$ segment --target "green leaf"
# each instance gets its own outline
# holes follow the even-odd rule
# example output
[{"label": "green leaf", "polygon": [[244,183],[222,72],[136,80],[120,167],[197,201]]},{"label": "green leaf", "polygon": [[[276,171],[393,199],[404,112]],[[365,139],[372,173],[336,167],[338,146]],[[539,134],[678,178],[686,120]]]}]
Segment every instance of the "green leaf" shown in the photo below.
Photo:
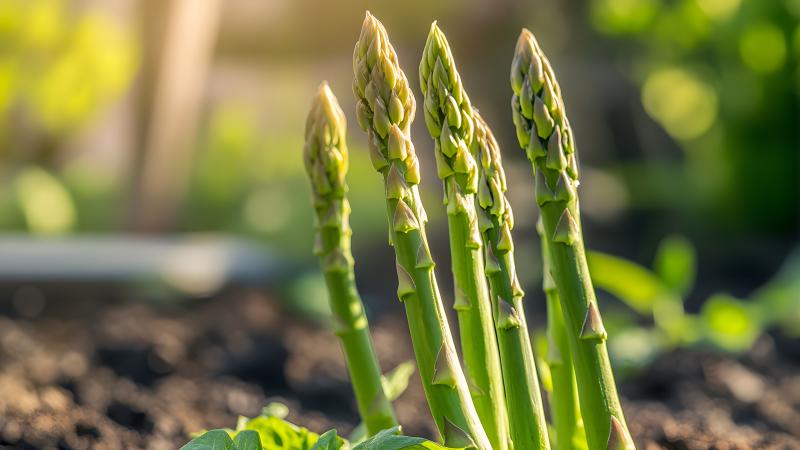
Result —
[{"label": "green leaf", "polygon": [[249,420],[243,425],[244,430],[252,430],[257,432],[263,449],[266,450],[310,450],[317,441],[318,435],[302,427],[299,427],[276,417],[261,416]]},{"label": "green leaf", "polygon": [[288,417],[289,412],[289,408],[285,404],[278,402],[270,402],[267,406],[263,407],[261,412],[261,416],[274,417],[281,419]]},{"label": "green leaf", "polygon": [[320,436],[317,442],[314,446],[312,450],[338,450],[345,447],[346,441],[339,437],[336,430],[329,430]]},{"label": "green leaf", "polygon": [[608,346],[613,362],[623,370],[639,369],[648,364],[664,350],[664,345],[657,332],[653,329],[649,327],[642,327],[631,325],[621,329],[609,337]]},{"label": "green leaf", "polygon": [[[388,399],[392,401],[400,397],[408,387],[409,381],[415,370],[415,364],[413,360],[409,360],[400,364],[388,373],[381,377],[384,391]],[[367,437],[367,430],[365,425],[362,421],[358,426],[355,427],[348,438],[351,443],[355,444],[364,441]]]},{"label": "green leaf", "polygon": [[624,259],[608,254],[595,251],[587,251],[587,259],[592,280],[595,286],[608,292],[618,298],[640,314],[648,315],[652,314],[654,306],[659,299],[670,294],[668,289],[658,276],[644,267]]},{"label": "green leaf", "polygon": [[262,447],[258,433],[256,431],[248,430],[244,430],[237,433],[234,440],[235,450],[262,450]]},{"label": "green leaf", "polygon": [[762,315],[767,323],[778,323],[784,332],[795,337],[800,336],[800,248],[797,248],[786,260],[779,271],[767,284],[762,287],[753,295],[754,305],[758,305]]},{"label": "green leaf", "polygon": [[397,366],[391,371],[383,376],[382,379],[383,388],[386,395],[389,400],[396,400],[408,387],[409,381],[415,370],[415,362],[410,360],[402,363]]},{"label": "green leaf", "polygon": [[236,450],[234,443],[227,431],[220,429],[209,431],[192,440],[179,449],[181,450]]},{"label": "green leaf", "polygon": [[398,426],[393,428],[384,430],[367,440],[355,446],[352,450],[422,450],[426,449],[431,450],[455,450],[455,449],[437,444],[422,438],[405,436],[399,435],[400,431],[400,427]]},{"label": "green leaf", "polygon": [[348,439],[351,443],[356,444],[363,442],[368,437],[367,434],[368,434],[366,426],[362,421],[356,426],[348,437]]},{"label": "green leaf", "polygon": [[690,241],[685,237],[677,235],[673,235],[666,238],[661,242],[654,261],[654,269],[665,285],[673,292],[677,295],[682,297],[686,295],[694,283],[696,272],[696,252]]},{"label": "green leaf", "polygon": [[706,301],[703,305],[701,313],[703,326],[708,338],[715,344],[723,349],[730,351],[743,351],[749,349],[761,331],[760,319],[755,306],[741,301],[725,294],[717,294]]}]

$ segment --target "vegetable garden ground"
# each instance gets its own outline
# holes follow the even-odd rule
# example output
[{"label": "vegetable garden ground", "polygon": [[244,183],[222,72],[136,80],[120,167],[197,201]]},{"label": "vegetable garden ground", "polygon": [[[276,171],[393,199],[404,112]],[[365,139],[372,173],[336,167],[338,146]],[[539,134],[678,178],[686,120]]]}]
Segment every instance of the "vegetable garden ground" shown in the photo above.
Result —
[{"label": "vegetable garden ground", "polygon": [[[336,426],[345,436],[358,420],[338,343],[324,327],[290,316],[273,298],[252,290],[234,290],[210,299],[170,305],[141,302],[106,290],[53,289],[44,292],[47,304],[34,321],[22,316],[7,303],[0,305],[0,449],[174,449],[186,442],[189,432],[235,424],[237,415],[255,416],[270,401],[284,402],[290,409],[289,420],[319,432]],[[678,350],[661,356],[640,373],[619,379],[626,413],[637,448],[681,450],[720,449],[800,449],[800,411],[800,356],[798,343],[774,333],[761,338],[751,351],[737,358],[696,350]],[[375,342],[384,370],[413,358],[403,315],[384,312],[373,318]],[[408,389],[395,404],[400,420],[410,435],[433,436],[420,383],[415,373]],[[542,323],[532,317],[534,330]]]}]

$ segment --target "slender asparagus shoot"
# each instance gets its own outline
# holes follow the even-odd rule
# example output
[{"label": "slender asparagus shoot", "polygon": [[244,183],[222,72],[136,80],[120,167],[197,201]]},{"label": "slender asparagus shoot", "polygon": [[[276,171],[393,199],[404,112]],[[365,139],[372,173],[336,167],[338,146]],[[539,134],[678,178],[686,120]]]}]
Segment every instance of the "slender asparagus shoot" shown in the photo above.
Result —
[{"label": "slender asparagus shoot", "polygon": [[543,271],[543,290],[546,296],[547,308],[547,319],[548,351],[546,357],[550,370],[553,387],[550,399],[551,416],[555,431],[555,443],[553,447],[559,450],[587,450],[587,445],[584,426],[580,411],[573,363],[569,350],[567,332],[555,282],[550,272],[550,265],[547,247],[547,241],[544,237],[542,221],[538,220],[537,229],[541,239]]},{"label": "slender asparagus shoot", "polygon": [[469,150],[474,135],[471,105],[455,66],[446,37],[434,22],[428,36],[419,69],[420,81],[424,97],[424,118],[434,142],[438,173],[443,182],[447,209],[455,300],[454,307],[458,316],[463,359],[473,401],[493,448],[503,450],[508,448],[509,439],[508,422],[500,361],[493,321],[488,286],[484,271],[481,239],[475,207],[475,195],[477,191],[478,166]]},{"label": "slender asparagus shoot", "polygon": [[372,164],[383,175],[390,232],[390,244],[395,248],[398,283],[398,297],[405,306],[413,346],[422,382],[433,418],[445,444],[452,447],[472,447],[482,450],[492,449],[470,396],[467,382],[459,362],[434,273],[434,263],[430,252],[425,229],[427,218],[417,187],[420,181],[419,163],[410,136],[410,127],[414,117],[416,105],[407,80],[383,26],[375,17],[367,12],[354,53],[353,67],[355,75],[353,89],[357,99],[357,113],[359,124],[367,133]]},{"label": "slender asparagus shoot", "polygon": [[532,165],[535,179],[535,196],[541,212],[544,234],[550,258],[551,269],[564,315],[569,345],[575,368],[581,411],[583,415],[588,445],[591,450],[604,449],[634,449],[627,427],[614,382],[606,345],[607,334],[603,326],[587,265],[583,243],[576,190],[578,183],[578,170],[572,131],[566,116],[560,89],[549,62],[530,31],[523,30],[518,41],[511,69],[512,111],[518,139]]},{"label": "slender asparagus shoot", "polygon": [[393,409],[383,390],[380,369],[374,350],[362,301],[356,288],[351,250],[351,230],[348,223],[350,208],[346,195],[347,189],[345,178],[348,167],[348,151],[346,145],[346,119],[334,95],[324,81],[315,96],[306,124],[304,155],[306,169],[311,182],[316,232],[314,251],[320,260],[330,297],[330,305],[334,316],[336,333],[341,343],[354,389],[359,413],[370,435],[397,425]]},{"label": "slender asparagus shoot", "polygon": [[484,242],[485,272],[489,281],[496,331],[499,345],[513,449],[550,449],[549,440],[535,363],[523,305],[524,293],[518,281],[515,265],[511,232],[513,225],[513,212],[505,194],[507,187],[499,146],[490,129],[477,111],[473,110],[475,134],[471,150],[476,161],[480,162],[476,204],[480,231]]}]

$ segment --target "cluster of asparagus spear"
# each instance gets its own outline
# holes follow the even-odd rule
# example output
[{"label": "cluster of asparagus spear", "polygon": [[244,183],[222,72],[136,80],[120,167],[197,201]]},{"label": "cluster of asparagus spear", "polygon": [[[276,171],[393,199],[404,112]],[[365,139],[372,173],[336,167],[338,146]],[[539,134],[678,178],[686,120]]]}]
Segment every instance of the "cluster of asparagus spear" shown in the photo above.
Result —
[{"label": "cluster of asparagus spear", "polygon": [[[405,308],[418,369],[433,419],[444,446],[485,450],[590,449],[633,449],[615,386],[605,342],[607,338],[587,268],[576,189],[579,183],[575,144],[560,91],[551,66],[531,32],[522,30],[511,66],[512,116],[520,146],[525,150],[534,174],[535,199],[540,211],[539,225],[548,313],[548,356],[554,386],[549,397],[549,422],[546,416],[524,310],[524,294],[516,274],[512,233],[513,221],[500,149],[489,127],[466,94],[448,42],[436,23],[432,25],[419,66],[424,119],[433,142],[437,172],[444,188],[452,263],[454,300],[463,359],[459,359],[436,277],[426,231],[427,216],[419,194],[420,168],[410,133],[416,110],[416,101],[383,25],[368,12],[352,57],[358,125],[367,133],[372,166],[383,176],[390,242],[396,252],[397,295]],[[382,388],[380,371],[363,306],[356,289],[348,225],[346,119],[327,83],[322,83],[308,116],[304,157],[312,187],[316,229],[315,253],[319,256],[328,287],[338,335],[346,357],[359,411],[370,436],[398,425],[392,406]]]}]

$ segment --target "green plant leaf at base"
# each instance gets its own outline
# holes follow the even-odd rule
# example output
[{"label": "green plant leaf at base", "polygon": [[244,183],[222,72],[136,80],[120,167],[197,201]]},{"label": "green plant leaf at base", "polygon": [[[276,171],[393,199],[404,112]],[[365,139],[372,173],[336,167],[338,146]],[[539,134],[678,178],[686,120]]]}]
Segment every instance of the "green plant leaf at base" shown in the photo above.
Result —
[{"label": "green plant leaf at base", "polygon": [[276,417],[269,417],[261,416],[249,420],[244,424],[243,428],[236,431],[251,430],[257,432],[264,450],[310,450],[318,439],[318,435],[303,427],[297,426]]},{"label": "green plant leaf at base", "polygon": [[696,274],[696,252],[689,240],[682,236],[667,236],[660,245],[654,261],[654,269],[665,285],[673,292],[677,295],[685,296],[691,288],[694,282]]},{"label": "green plant leaf at base", "polygon": [[399,435],[400,427],[394,427],[394,428],[383,430],[371,438],[353,447],[353,450],[448,450],[457,450],[457,449],[440,445],[422,438],[405,436]]},{"label": "green plant leaf at base", "polygon": [[[414,372],[416,367],[414,361],[410,360],[402,363],[381,377],[382,381],[383,389],[389,401],[393,401],[400,397],[407,389],[410,379]],[[362,422],[356,426],[348,437],[348,439],[352,444],[356,444],[365,440],[367,436],[367,430],[365,424]]]},{"label": "green plant leaf at base", "polygon": [[342,448],[347,448],[346,443],[343,439],[338,436],[336,430],[329,430],[321,435],[317,442],[311,450],[338,450]]},{"label": "green plant leaf at base", "polygon": [[407,388],[409,383],[410,378],[413,374],[415,370],[415,366],[414,361],[406,361],[397,366],[393,370],[382,377],[383,385],[384,390],[389,400],[394,400],[400,397]]},{"label": "green plant leaf at base", "polygon": [[280,419],[284,419],[288,416],[289,412],[289,408],[285,404],[278,402],[270,402],[267,406],[263,407],[260,416],[275,417]]},{"label": "green plant leaf at base", "polygon": [[743,351],[749,349],[761,332],[761,321],[754,306],[727,295],[717,294],[708,299],[704,304],[701,311],[702,321],[706,335],[711,342],[727,351]]},{"label": "green plant leaf at base", "polygon": [[237,448],[226,430],[218,429],[209,431],[199,436],[180,448],[180,450],[236,450]]},{"label": "green plant leaf at base", "polygon": [[668,289],[658,276],[644,267],[624,259],[608,254],[595,251],[587,251],[587,259],[592,280],[597,287],[610,293],[624,302],[638,313],[645,315],[651,315],[656,302],[661,298],[670,294]]},{"label": "green plant leaf at base", "polygon": [[[252,419],[241,417],[237,425],[236,430],[224,429],[211,430],[201,434],[185,445],[179,450],[311,450],[318,441],[319,436],[303,427],[297,426],[278,417],[263,415]],[[341,443],[346,442],[342,439],[338,438]],[[339,447],[330,447],[338,450]],[[329,447],[321,447],[325,450]]]},{"label": "green plant leaf at base", "polygon": [[237,450],[262,450],[262,447],[258,433],[254,431],[250,430],[243,430],[245,431],[238,432],[234,440],[234,448]]}]

